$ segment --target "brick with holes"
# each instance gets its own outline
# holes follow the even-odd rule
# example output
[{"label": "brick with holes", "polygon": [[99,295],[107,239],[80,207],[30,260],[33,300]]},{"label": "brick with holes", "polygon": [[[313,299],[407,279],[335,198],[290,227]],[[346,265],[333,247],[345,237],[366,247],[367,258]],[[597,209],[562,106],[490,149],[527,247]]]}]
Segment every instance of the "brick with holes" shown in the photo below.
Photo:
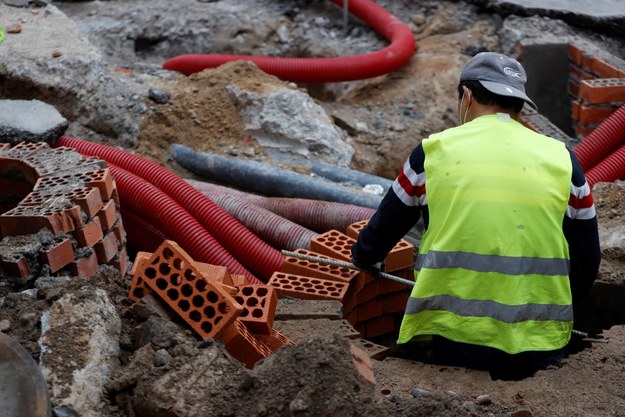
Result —
[{"label": "brick with holes", "polygon": [[148,263],[137,267],[137,271],[147,286],[162,299],[196,332],[204,339],[219,337],[223,331],[227,329],[243,311],[243,307],[217,283],[205,280],[195,266],[192,258],[177,244],[170,240],[166,240],[152,255]]}]

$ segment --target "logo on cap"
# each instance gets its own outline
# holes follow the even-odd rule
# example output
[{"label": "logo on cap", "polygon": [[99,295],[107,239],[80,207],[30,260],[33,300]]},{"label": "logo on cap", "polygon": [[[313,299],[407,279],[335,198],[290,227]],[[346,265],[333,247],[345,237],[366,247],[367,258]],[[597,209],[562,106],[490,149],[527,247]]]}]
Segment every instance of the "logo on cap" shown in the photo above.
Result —
[{"label": "logo on cap", "polygon": [[523,79],[523,77],[521,73],[517,71],[516,71],[512,68],[508,67],[504,67],[503,69],[505,74],[514,78]]}]

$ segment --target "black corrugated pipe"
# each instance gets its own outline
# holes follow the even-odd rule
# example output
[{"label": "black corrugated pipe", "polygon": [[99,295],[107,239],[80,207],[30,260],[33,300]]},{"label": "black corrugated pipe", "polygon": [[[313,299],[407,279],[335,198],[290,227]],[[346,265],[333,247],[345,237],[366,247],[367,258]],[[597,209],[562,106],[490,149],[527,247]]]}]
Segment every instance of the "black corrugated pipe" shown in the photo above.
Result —
[{"label": "black corrugated pipe", "polygon": [[203,177],[213,179],[221,183],[249,190],[261,190],[266,195],[286,197],[303,197],[315,200],[331,201],[373,208],[377,208],[383,197],[367,193],[336,183],[253,161],[240,160],[209,153],[196,153],[189,147],[175,143],[171,147],[173,157],[181,166]]}]

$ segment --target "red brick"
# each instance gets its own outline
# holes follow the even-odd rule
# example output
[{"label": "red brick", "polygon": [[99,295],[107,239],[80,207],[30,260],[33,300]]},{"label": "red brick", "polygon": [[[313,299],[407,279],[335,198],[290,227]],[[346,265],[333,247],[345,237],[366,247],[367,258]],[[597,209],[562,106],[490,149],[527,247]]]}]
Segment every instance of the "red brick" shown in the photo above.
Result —
[{"label": "red brick", "polygon": [[[347,320],[350,324],[355,325],[357,324],[357,311],[358,310],[354,309],[344,315],[345,320]],[[360,335],[364,334],[360,332],[356,329],[353,329]]]},{"label": "red brick", "polygon": [[595,126],[600,124],[619,108],[619,106],[601,105],[583,105],[579,104],[579,112],[576,118],[572,118],[575,120],[585,125],[595,125]]},{"label": "red brick", "polygon": [[97,257],[99,262],[102,264],[108,263],[114,256],[118,254],[120,247],[120,245],[115,234],[113,232],[109,232],[99,241],[94,245],[94,249],[96,252]]},{"label": "red brick", "polygon": [[231,274],[232,281],[234,286],[239,286],[246,285],[250,283],[248,279],[245,275],[239,274]]},{"label": "red brick", "polygon": [[579,96],[579,83],[571,81],[569,81],[568,86],[568,94],[576,98]]},{"label": "red brick", "polygon": [[152,291],[145,283],[141,277],[140,272],[149,262],[152,255],[152,253],[140,251],[136,255],[130,270],[131,280],[131,285],[128,298],[135,302],[152,292]]},{"label": "red brick", "polygon": [[33,190],[33,184],[28,181],[19,179],[11,178],[0,177],[0,197],[13,197],[23,199]]},{"label": "red brick", "polygon": [[[414,264],[414,247],[406,239],[401,239],[391,250],[384,261],[385,265],[384,272],[390,272],[410,267]],[[351,224],[347,229],[347,235],[356,241],[360,232],[367,225],[368,219]]]},{"label": "red brick", "polygon": [[410,295],[410,291],[402,291],[394,293],[388,294],[381,297],[382,309],[384,314],[402,312],[404,311]]},{"label": "red brick", "polygon": [[579,97],[588,103],[595,104],[604,104],[620,102],[625,102],[625,79],[619,78],[602,78],[604,79],[586,80],[580,81]]},{"label": "red brick", "polygon": [[91,254],[81,258],[77,259],[69,264],[69,271],[75,276],[83,278],[88,278],[95,274],[99,269],[99,264],[95,252],[91,250]]},{"label": "red brick", "polygon": [[104,205],[99,189],[94,187],[90,188],[83,188],[75,190],[67,196],[71,197],[71,201],[79,205],[84,212],[86,213],[88,218],[92,218],[97,215]]},{"label": "red brick", "polygon": [[[410,291],[412,287],[400,282],[389,279],[381,278],[379,284],[379,293],[383,294],[406,290]],[[406,269],[394,272],[393,275],[399,278],[402,278],[414,282],[414,275],[412,269]]]},{"label": "red brick", "polygon": [[167,240],[153,253],[148,264],[144,266],[138,266],[137,272],[149,287],[175,311],[190,327],[204,339],[218,337],[243,311],[243,307],[236,302],[218,283],[213,283],[204,279],[194,265],[194,261],[180,246],[171,240]]},{"label": "red brick", "polygon": [[344,337],[352,339],[355,338],[359,338],[363,335],[356,330],[348,319],[343,319],[340,323],[340,335]]},{"label": "red brick", "polygon": [[100,221],[103,232],[106,232],[110,230],[118,219],[118,212],[115,206],[115,202],[111,200],[104,204],[103,208],[98,212],[98,217]]},{"label": "red brick", "polygon": [[127,241],[127,237],[125,229],[124,230],[121,214],[118,214],[118,218],[116,222],[114,224],[112,228],[113,231],[116,235],[119,242],[123,245],[125,245]]},{"label": "red brick", "polygon": [[78,243],[79,247],[92,247],[99,241],[103,238],[103,232],[98,218],[96,216],[82,228],[74,231],[73,235]]},{"label": "red brick", "polygon": [[377,279],[371,281],[364,286],[361,290],[356,293],[356,300],[357,306],[372,299],[376,297],[379,293],[379,283],[385,279]]},{"label": "red brick", "polygon": [[391,333],[395,331],[395,319],[394,315],[386,314],[387,315],[382,315],[365,322],[366,327],[365,334],[365,338],[372,338],[380,336]]},{"label": "red brick", "polygon": [[119,252],[108,264],[112,266],[119,271],[122,277],[125,277],[128,271],[129,259],[125,245],[124,247],[123,245]]},{"label": "red brick", "polygon": [[389,348],[369,341],[361,338],[357,339],[352,339],[352,343],[353,343],[362,349],[367,353],[370,358],[377,360],[382,360],[388,356],[389,352]]},{"label": "red brick", "polygon": [[100,193],[102,200],[106,202],[110,201],[113,194],[113,190],[115,189],[115,185],[111,174],[109,168],[102,168],[102,169],[86,174],[85,185],[92,187],[97,187]]},{"label": "red brick", "polygon": [[21,257],[16,260],[4,260],[0,259],[0,270],[4,272],[4,274],[9,276],[22,278],[24,280],[31,278],[33,274],[25,258]]},{"label": "red brick", "polygon": [[52,273],[56,272],[60,269],[71,263],[75,258],[73,247],[69,239],[63,239],[62,241],[56,244],[49,249],[41,252],[41,262],[49,266]]},{"label": "red brick", "polygon": [[252,369],[256,362],[272,354],[272,350],[258,338],[239,320],[235,320],[234,322],[225,328],[222,337],[224,341],[226,349],[233,357],[243,363],[247,368]]},{"label": "red brick", "polygon": [[383,307],[382,300],[374,299],[360,305],[356,308],[358,313],[358,319],[358,323],[362,322],[381,316],[383,312]]},{"label": "red brick", "polygon": [[206,263],[194,262],[194,265],[200,273],[203,278],[229,286],[234,286],[233,280],[226,267],[222,266],[214,265]]},{"label": "red brick", "polygon": [[39,232],[42,228],[47,228],[55,235],[73,230],[73,224],[64,211],[45,212],[38,207],[34,209],[31,207],[18,206],[5,213],[0,216],[0,229],[2,236],[9,236],[33,234]]},{"label": "red brick", "polygon": [[243,308],[243,313],[237,318],[253,332],[267,335],[271,333],[278,299],[276,291],[272,286],[261,284],[249,284],[249,285],[238,287],[238,291],[234,298]]},{"label": "red brick", "polygon": [[356,240],[336,230],[333,229],[317,236],[311,240],[311,250],[328,256],[337,259],[347,262],[351,262],[351,248]]},{"label": "red brick", "polygon": [[574,127],[575,127],[575,133],[577,138],[582,139],[589,135],[596,127],[597,126],[592,126],[584,125],[581,123],[576,123]]},{"label": "red brick", "polygon": [[372,386],[376,385],[375,377],[373,373],[371,360],[368,354],[361,348],[357,346],[350,342],[350,349],[352,361],[362,380]]},{"label": "red brick", "polygon": [[283,334],[274,328],[272,328],[269,335],[258,334],[254,335],[269,348],[273,352],[285,346],[291,345],[295,345],[295,343]]},{"label": "red brick", "polygon": [[590,71],[595,74],[600,78],[619,78],[619,69],[613,65],[609,63],[604,60],[597,57],[593,57],[590,63]]},{"label": "red brick", "polygon": [[306,299],[310,299],[329,300],[333,299],[342,301],[348,288],[348,284],[346,283],[321,279],[278,272],[274,272],[268,281],[268,285],[273,286],[276,290],[279,298],[289,295],[295,298]]},{"label": "red brick", "polygon": [[573,121],[579,120],[579,112],[581,107],[581,103],[578,101],[573,100],[571,103],[571,116]]},{"label": "red brick", "polygon": [[590,80],[596,78],[594,75],[586,71],[580,67],[574,65],[570,65],[572,66],[569,66],[569,71],[570,81],[571,81],[577,84],[582,80]]},{"label": "red brick", "polygon": [[574,43],[569,43],[568,48],[568,55],[570,60],[574,63],[580,67],[582,63],[583,51],[580,46]]},{"label": "red brick", "polygon": [[[289,256],[285,256],[281,269],[282,272],[331,280],[343,282],[349,282],[357,276],[360,272],[349,268],[326,264],[321,262],[311,261]],[[326,255],[305,249],[296,249],[295,252],[304,255],[327,259],[333,259]]]}]

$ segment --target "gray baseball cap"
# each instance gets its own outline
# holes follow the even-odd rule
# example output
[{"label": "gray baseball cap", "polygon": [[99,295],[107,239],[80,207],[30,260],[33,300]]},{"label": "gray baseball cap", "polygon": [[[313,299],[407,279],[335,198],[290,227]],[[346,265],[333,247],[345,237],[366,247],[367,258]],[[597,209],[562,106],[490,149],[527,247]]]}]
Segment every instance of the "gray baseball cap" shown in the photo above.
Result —
[{"label": "gray baseball cap", "polygon": [[521,64],[516,60],[505,55],[492,52],[480,52],[465,64],[460,76],[460,81],[471,80],[477,80],[488,90],[493,93],[499,95],[519,98],[523,100],[536,110],[538,109],[536,105],[525,93],[525,84],[527,80],[525,71]]}]

